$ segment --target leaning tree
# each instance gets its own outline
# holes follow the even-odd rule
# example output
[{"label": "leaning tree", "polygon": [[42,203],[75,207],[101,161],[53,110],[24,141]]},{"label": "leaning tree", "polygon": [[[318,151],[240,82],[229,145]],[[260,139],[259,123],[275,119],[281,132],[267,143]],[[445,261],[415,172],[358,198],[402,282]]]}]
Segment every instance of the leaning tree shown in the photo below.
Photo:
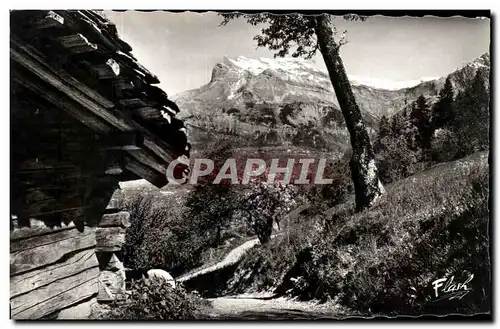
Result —
[{"label": "leaning tree", "polygon": [[[380,181],[371,144],[367,130],[354,96],[344,65],[340,56],[340,49],[347,41],[345,29],[339,38],[337,28],[332,23],[332,16],[325,14],[313,16],[298,14],[277,15],[268,13],[253,14],[231,13],[220,14],[223,18],[221,25],[225,26],[233,19],[242,18],[252,25],[265,25],[260,34],[254,37],[258,47],[266,47],[276,52],[275,57],[286,57],[292,49],[291,56],[310,59],[314,56],[318,49],[322,55],[350,135],[352,154],[350,165],[355,194],[356,210],[359,211],[372,206],[384,193],[384,188]],[[346,20],[365,20],[365,17],[351,14],[342,16]]]}]

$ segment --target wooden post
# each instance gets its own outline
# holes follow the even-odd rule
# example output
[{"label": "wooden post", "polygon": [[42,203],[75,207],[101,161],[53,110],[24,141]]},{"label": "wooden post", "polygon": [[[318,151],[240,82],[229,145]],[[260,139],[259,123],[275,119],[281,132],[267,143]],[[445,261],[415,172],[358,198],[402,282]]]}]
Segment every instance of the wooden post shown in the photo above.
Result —
[{"label": "wooden post", "polygon": [[106,212],[99,223],[96,232],[96,252],[100,270],[99,281],[99,288],[97,298],[98,303],[109,303],[121,299],[125,297],[125,269],[123,263],[119,260],[118,255],[125,241],[125,231],[130,225],[130,214],[122,210],[124,206],[122,189],[118,188],[113,194],[106,208]]}]

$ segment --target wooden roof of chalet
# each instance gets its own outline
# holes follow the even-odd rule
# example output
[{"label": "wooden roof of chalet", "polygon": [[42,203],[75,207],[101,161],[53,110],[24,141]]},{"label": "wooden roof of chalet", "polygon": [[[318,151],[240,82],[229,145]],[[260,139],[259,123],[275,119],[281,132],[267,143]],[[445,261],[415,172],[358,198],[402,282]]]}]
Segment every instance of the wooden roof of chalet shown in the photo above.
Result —
[{"label": "wooden roof of chalet", "polygon": [[180,157],[186,163],[189,156],[190,146],[183,122],[175,117],[179,109],[163,90],[156,86],[160,82],[156,76],[141,65],[133,55],[131,46],[119,38],[115,24],[96,12],[88,10],[38,10],[36,11],[12,11],[10,47],[11,63],[11,80],[35,92],[46,100],[69,113],[97,134],[114,141],[117,146],[121,146],[131,160],[125,163],[125,168],[136,175],[149,181],[159,187],[164,186],[167,182],[165,174],[168,163]]}]

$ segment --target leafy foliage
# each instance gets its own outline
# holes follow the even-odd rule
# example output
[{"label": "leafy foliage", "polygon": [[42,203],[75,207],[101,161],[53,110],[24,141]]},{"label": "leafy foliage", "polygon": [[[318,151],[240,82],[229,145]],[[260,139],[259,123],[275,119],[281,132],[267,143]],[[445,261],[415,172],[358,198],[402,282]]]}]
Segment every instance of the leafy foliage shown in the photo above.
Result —
[{"label": "leafy foliage", "polygon": [[204,309],[209,307],[206,302],[195,296],[186,292],[181,288],[173,288],[163,280],[153,278],[139,280],[132,283],[132,289],[130,294],[125,301],[115,304],[110,312],[104,315],[105,319],[114,320],[192,320],[201,318]]},{"label": "leafy foliage", "polygon": [[417,138],[418,146],[423,149],[429,149],[433,132],[433,129],[431,125],[431,117],[430,108],[425,97],[421,94],[413,105],[410,117],[414,126],[418,128],[418,134]]},{"label": "leafy foliage", "polygon": [[[254,37],[258,47],[265,47],[271,50],[277,51],[274,56],[277,57],[284,57],[290,54],[292,48],[291,57],[303,57],[310,60],[316,53],[319,48],[315,33],[316,22],[315,17],[301,14],[295,14],[279,15],[267,13],[251,14],[232,13],[226,14],[222,14],[223,20],[220,25],[226,26],[231,20],[239,18],[245,19],[251,25],[256,26],[261,24],[268,26],[261,30],[261,34]],[[366,17],[353,14],[343,15],[344,19],[349,21],[362,20],[366,20]],[[347,31],[343,30],[337,42],[340,45],[347,43]],[[335,26],[333,28],[334,36],[338,36],[338,32]]]},{"label": "leafy foliage", "polygon": [[382,181],[386,183],[394,181],[430,167],[438,162],[452,161],[479,151],[489,149],[489,93],[487,81],[484,71],[480,69],[474,74],[466,70],[471,76],[459,74],[457,85],[462,87],[455,98],[451,77],[447,78],[444,86],[440,92],[438,101],[434,105],[431,111],[426,98],[422,95],[413,103],[409,118],[403,113],[399,113],[388,119],[384,117],[380,120],[378,136],[374,144],[377,162]]},{"label": "leafy foliage", "polygon": [[[412,120],[397,115],[388,120],[382,117],[378,136],[374,144],[374,150],[376,154],[377,167],[379,168],[380,178],[383,183],[389,183],[402,178],[407,177],[423,169],[421,161],[423,156],[422,149],[419,147],[421,139],[418,127],[415,126],[416,119]],[[416,112],[412,112],[416,118]],[[413,108],[418,108],[416,104]]]},{"label": "leafy foliage", "polygon": [[221,181],[221,184],[212,184],[213,181],[226,159],[230,158],[232,154],[232,149],[230,145],[226,143],[222,143],[207,154],[204,158],[211,159],[214,163],[214,170],[210,175],[199,178],[196,186],[187,199],[185,205],[188,211],[186,216],[199,223],[199,229],[210,233],[215,231],[215,238],[210,245],[215,246],[220,245],[222,232],[228,228],[235,209],[238,203],[239,197],[232,185],[225,181]]},{"label": "leafy foliage", "polygon": [[452,130],[457,137],[459,147],[458,152],[458,156],[470,154],[480,150],[486,150],[489,146],[489,105],[490,101],[489,92],[486,86],[487,79],[482,71],[478,70],[472,81],[469,82],[469,86],[459,93],[456,98],[456,115],[453,122]]},{"label": "leafy foliage", "polygon": [[433,109],[433,125],[435,129],[444,127],[450,124],[454,119],[455,110],[454,107],[454,92],[453,87],[450,76],[448,76],[445,82],[444,86],[441,90],[439,94],[439,100],[435,105]]},{"label": "leafy foliage", "polygon": [[128,201],[127,209],[131,214],[131,225],[127,230],[125,243],[122,250],[125,265],[133,269],[146,270],[153,268],[160,268],[166,270],[174,275],[178,275],[199,265],[201,254],[210,244],[210,236],[207,232],[205,224],[196,218],[185,217],[186,209],[169,203],[157,196],[138,194]]},{"label": "leafy foliage", "polygon": [[325,185],[312,184],[310,185],[299,185],[299,193],[306,197],[309,203],[313,204],[315,208],[325,208],[334,206],[345,202],[354,192],[354,188],[351,176],[351,171],[349,163],[351,155],[351,152],[347,151],[338,159],[334,161],[325,168],[324,178],[325,177],[332,179],[332,183]]},{"label": "leafy foliage", "polygon": [[258,237],[261,243],[265,243],[269,242],[272,233],[273,223],[279,224],[282,218],[296,206],[296,202],[294,199],[297,190],[291,185],[286,185],[278,183],[272,184],[258,180],[254,180],[251,184],[250,190],[242,200],[240,209],[242,216],[246,218],[248,222]]}]

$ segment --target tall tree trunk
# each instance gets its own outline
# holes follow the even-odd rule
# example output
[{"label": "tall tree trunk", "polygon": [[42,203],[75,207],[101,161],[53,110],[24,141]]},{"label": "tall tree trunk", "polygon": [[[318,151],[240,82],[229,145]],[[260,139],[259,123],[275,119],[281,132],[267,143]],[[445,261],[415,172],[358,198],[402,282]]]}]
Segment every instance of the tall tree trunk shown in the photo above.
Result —
[{"label": "tall tree trunk", "polygon": [[316,17],[316,23],[315,30],[319,44],[319,48],[325,62],[330,78],[350,135],[352,150],[352,157],[350,163],[352,178],[355,190],[355,194],[356,210],[359,211],[372,206],[376,200],[380,198],[385,192],[384,188],[379,179],[378,171],[375,164],[374,154],[370,142],[368,133],[357,104],[339,52],[339,45],[335,42],[328,15],[321,15]]}]

